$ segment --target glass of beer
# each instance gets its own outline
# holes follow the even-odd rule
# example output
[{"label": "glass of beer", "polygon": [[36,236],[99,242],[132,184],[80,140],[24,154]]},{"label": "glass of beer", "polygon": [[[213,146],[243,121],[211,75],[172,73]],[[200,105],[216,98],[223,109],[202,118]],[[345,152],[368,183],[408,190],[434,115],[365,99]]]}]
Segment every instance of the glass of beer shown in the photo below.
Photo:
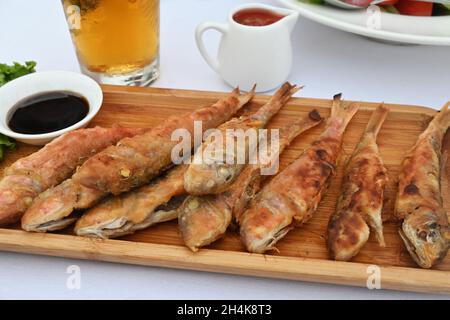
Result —
[{"label": "glass of beer", "polygon": [[100,83],[122,85],[147,86],[159,76],[159,0],[62,0],[65,13],[82,72],[95,79]]}]

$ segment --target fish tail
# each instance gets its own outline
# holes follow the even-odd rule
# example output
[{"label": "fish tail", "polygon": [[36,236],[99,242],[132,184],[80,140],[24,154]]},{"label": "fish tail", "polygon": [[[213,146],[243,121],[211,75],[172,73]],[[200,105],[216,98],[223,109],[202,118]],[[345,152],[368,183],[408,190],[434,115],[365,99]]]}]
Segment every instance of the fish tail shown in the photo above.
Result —
[{"label": "fish tail", "polygon": [[259,109],[251,118],[262,121],[264,124],[283,107],[292,96],[294,94],[304,87],[297,87],[296,85],[292,85],[288,82],[285,82],[275,93],[266,104]]},{"label": "fish tail", "polygon": [[307,115],[295,121],[295,122],[284,127],[280,131],[280,136],[282,143],[284,142],[288,145],[294,139],[299,135],[322,122],[323,119],[319,113],[315,108],[314,110],[310,111]]},{"label": "fish tail", "polygon": [[371,134],[372,135],[376,138],[389,112],[389,108],[387,107],[383,104],[382,104],[376,108],[373,112],[366,127],[365,131],[365,135]]},{"label": "fish tail", "polygon": [[449,107],[450,105],[450,101],[444,105],[436,115],[432,121],[432,123],[441,128],[445,132],[450,126],[450,111]]},{"label": "fish tail", "polygon": [[333,102],[331,112],[330,123],[335,121],[340,124],[342,131],[346,128],[349,123],[360,107],[358,103],[343,103],[342,99],[342,94],[340,93],[333,96]]},{"label": "fish tail", "polygon": [[416,143],[416,145],[420,143],[424,139],[428,139],[428,136],[431,135],[435,137],[433,138],[441,144],[447,130],[450,126],[450,110],[449,108],[450,104],[450,100],[438,111],[428,125],[427,129],[421,133],[420,137]]},{"label": "fish tail", "polygon": [[297,92],[304,88],[304,86],[301,86],[293,85],[288,82],[287,82],[283,84],[283,86],[279,89],[282,89],[278,98],[281,102],[283,104],[287,103],[288,100]]},{"label": "fish tail", "polygon": [[263,168],[271,168],[274,164],[278,160],[280,155],[289,144],[299,135],[322,122],[323,119],[319,113],[315,108],[306,115],[292,123],[285,126],[279,130],[279,142],[277,146],[272,145],[271,140],[269,145],[270,151],[270,158],[266,163],[259,165]]},{"label": "fish tail", "polygon": [[232,91],[232,95],[234,95],[238,98],[239,102],[239,105],[242,106],[249,102],[253,97],[254,97],[256,88],[256,84],[255,84],[250,91],[246,93],[241,95],[241,93],[239,87],[237,87]]}]

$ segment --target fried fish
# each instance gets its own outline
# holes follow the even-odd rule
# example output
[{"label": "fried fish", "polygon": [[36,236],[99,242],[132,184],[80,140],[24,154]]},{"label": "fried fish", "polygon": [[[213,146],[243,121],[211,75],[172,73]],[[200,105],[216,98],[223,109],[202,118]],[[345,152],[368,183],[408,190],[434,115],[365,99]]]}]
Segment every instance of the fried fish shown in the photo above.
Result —
[{"label": "fried fish", "polygon": [[381,105],[373,113],[362,137],[346,166],[341,192],[336,211],[330,218],[328,229],[327,245],[331,257],[336,260],[347,261],[356,255],[368,240],[370,232],[369,227],[374,231],[380,246],[385,247],[381,213],[382,214],[384,189],[387,182],[387,171],[382,161],[376,141],[379,131],[389,111],[385,106]]},{"label": "fried fish", "polygon": [[82,217],[78,220],[75,226],[75,231],[76,235],[103,238],[112,238],[132,233],[138,230],[147,228],[155,224],[171,220],[176,219],[178,215],[178,208],[186,197],[186,193],[184,189],[183,179],[187,166],[185,165],[180,165],[172,169],[165,175],[158,178],[150,184],[120,195],[107,198],[102,202],[84,213]]},{"label": "fried fish", "polygon": [[240,228],[241,240],[249,252],[262,253],[269,250],[276,250],[275,244],[293,228],[304,224],[311,218],[328,186],[331,179],[334,174],[340,152],[341,152],[343,135],[348,124],[358,109],[358,104],[347,104],[341,102],[340,95],[335,95],[330,117],[325,130],[296,160],[264,186],[251,202],[249,208],[245,211],[240,219]]},{"label": "fried fish", "polygon": [[[114,173],[119,173],[115,176],[116,182],[115,192],[119,186],[132,186],[141,184],[146,179],[164,170],[171,165],[171,149],[167,145],[172,146],[178,142],[170,140],[172,131],[181,127],[193,129],[193,121],[203,121],[203,128],[206,129],[216,124],[224,121],[245,104],[253,97],[254,92],[250,92],[244,95],[240,95],[239,90],[235,89],[230,95],[211,106],[197,110],[185,117],[173,118],[166,123],[159,126],[143,135],[137,136],[133,139],[125,139],[120,141],[118,146],[114,146],[105,150],[100,156],[96,155],[91,164],[86,162],[87,169],[80,168],[82,177],[88,171],[97,167],[98,172],[92,172],[95,176],[103,173],[113,179]],[[74,212],[92,207],[109,194],[108,190],[97,186],[91,187],[77,181],[74,177],[40,195],[25,214],[22,220],[22,229],[29,231],[42,232],[59,230],[73,223],[78,217]],[[148,148],[148,157],[144,157],[143,153],[139,153],[138,149],[142,151]],[[104,165],[107,167],[104,172],[98,166]],[[149,169],[145,167],[146,164],[151,165]],[[136,170],[130,170],[132,165]],[[164,142],[168,144],[158,145]],[[107,164],[111,160],[111,165]],[[144,162],[140,161],[145,158]]]},{"label": "fried fish", "polygon": [[47,189],[62,182],[73,174],[77,166],[81,165],[89,157],[124,138],[143,133],[144,129],[139,129],[116,127],[110,128],[94,127],[96,128],[80,129],[65,134],[54,140],[35,153],[18,160],[5,170],[5,174],[0,182],[0,226],[17,222],[29,207],[36,196]]},{"label": "fried fish", "polygon": [[22,217],[21,222],[22,229],[26,231],[41,232],[46,232],[59,230],[64,228],[76,221],[78,217],[74,213],[74,211],[86,209],[94,205],[106,195],[104,192],[88,188],[76,183],[71,179],[67,179],[62,183],[45,191],[38,196]]},{"label": "fried fish", "polygon": [[[167,175],[157,179],[151,185],[142,187],[116,197],[110,197],[98,205],[86,212],[78,221],[75,228],[76,233],[80,235],[107,238],[115,237],[125,235],[150,226],[157,223],[177,218],[177,210],[186,196],[186,191],[184,187],[184,178],[188,165],[181,165],[171,170]],[[250,115],[232,119],[219,127],[223,130],[247,127],[254,115]],[[286,94],[290,94],[288,90],[283,90]],[[282,107],[278,103],[275,108]],[[260,114],[262,111],[258,111],[254,114]],[[260,110],[266,110],[263,106]],[[271,106],[275,105],[272,100]]]},{"label": "fried fish", "polygon": [[399,232],[406,247],[414,261],[422,268],[430,268],[442,260],[447,254],[450,243],[450,231],[448,214],[443,207],[443,200],[441,194],[441,188],[442,142],[445,134],[450,125],[450,117],[449,102],[435,116],[426,129],[419,137],[416,143],[407,154],[402,164],[402,168],[399,175],[398,192],[396,200],[395,215],[403,221]]},{"label": "fried fish", "polygon": [[[238,141],[235,141],[236,148],[227,148],[227,143],[230,143],[225,139],[217,140],[211,135],[201,146],[195,154],[193,160],[185,174],[185,189],[189,194],[194,195],[218,194],[224,191],[233,183],[248,161],[249,156],[253,151],[256,146],[257,139],[254,139],[253,144],[247,138],[244,144],[239,145]],[[249,129],[254,131],[265,126],[268,122],[286,103],[294,93],[301,89],[286,82],[277,91],[266,104],[255,113],[250,116],[246,116],[234,119],[224,124],[218,128],[224,136],[228,129],[245,131]],[[240,155],[245,155],[245,160],[241,162],[237,160]],[[211,154],[224,156],[213,157]],[[237,140],[237,136],[232,137]],[[214,150],[213,154],[210,150]]]},{"label": "fried fish", "polygon": [[[198,109],[186,115],[172,117],[160,125],[141,135],[119,141],[117,145],[109,147],[87,160],[77,171],[73,177],[74,182],[89,188],[117,195],[148,183],[165,169],[172,166],[172,150],[179,142],[172,139],[173,132],[178,129],[184,129],[193,137],[196,120],[201,122],[203,130],[214,128],[226,121],[254,97],[254,90],[245,94],[241,95],[238,88],[231,93],[225,98],[210,106]],[[192,147],[195,139],[191,139]]]},{"label": "fried fish", "polygon": [[223,236],[232,221],[233,217],[238,221],[240,216],[247,205],[260,188],[260,182],[262,179],[261,171],[263,167],[270,168],[278,158],[281,153],[290,143],[297,136],[320,123],[322,119],[319,113],[315,109],[306,116],[280,130],[279,140],[279,148],[269,155],[270,159],[264,163],[252,164],[247,165],[235,181],[226,191],[219,195],[189,196],[185,201],[180,209],[179,216],[179,226],[181,235],[186,246],[195,252],[201,247],[205,246],[215,241]]}]

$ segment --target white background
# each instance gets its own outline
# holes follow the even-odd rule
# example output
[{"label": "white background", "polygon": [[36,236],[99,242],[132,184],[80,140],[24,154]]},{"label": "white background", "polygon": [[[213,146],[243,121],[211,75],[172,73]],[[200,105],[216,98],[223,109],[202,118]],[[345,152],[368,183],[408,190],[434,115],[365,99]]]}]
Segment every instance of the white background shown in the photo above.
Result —
[{"label": "white background", "polygon": [[[441,296],[387,291],[370,291],[366,289],[206,273],[163,269],[0,252],[0,298],[70,298],[106,298],[215,299],[263,299],[342,298],[346,299],[415,298],[449,298]],[[394,46],[371,41],[361,37],[334,30],[301,18],[293,35],[295,55],[294,67],[289,81],[307,86],[302,92],[303,96],[328,98],[338,92],[343,92],[347,99],[423,105],[439,108],[450,96],[450,47]],[[248,2],[240,0],[161,0],[161,77],[153,86],[205,90],[228,91],[229,87],[205,64],[195,47],[193,33],[196,25],[207,20],[222,21],[226,18],[228,11],[238,4]],[[65,22],[60,1],[56,0],[27,1],[23,0],[0,0],[0,62],[34,60],[38,61],[38,70],[79,70]],[[81,267],[81,290],[71,290],[66,289],[67,267],[74,264]],[[212,51],[216,45],[218,36],[212,33],[207,34],[205,38]],[[258,1],[276,5],[276,0],[266,1]]]}]

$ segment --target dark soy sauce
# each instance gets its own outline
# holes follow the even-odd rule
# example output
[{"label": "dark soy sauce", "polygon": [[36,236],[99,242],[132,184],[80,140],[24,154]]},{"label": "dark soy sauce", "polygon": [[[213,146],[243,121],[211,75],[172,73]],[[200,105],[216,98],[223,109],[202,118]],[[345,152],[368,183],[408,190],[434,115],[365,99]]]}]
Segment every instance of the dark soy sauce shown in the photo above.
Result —
[{"label": "dark soy sauce", "polygon": [[89,111],[89,105],[87,100],[83,97],[69,92],[58,91],[39,94],[28,98],[18,103],[13,109],[8,125],[11,130],[18,133],[29,134],[42,134],[57,131],[68,127],[80,121],[85,118]]},{"label": "dark soy sauce", "polygon": [[237,22],[244,25],[251,26],[266,26],[275,23],[285,17],[269,10],[256,8],[250,8],[248,9],[244,9],[237,12],[233,15],[233,19]]}]

